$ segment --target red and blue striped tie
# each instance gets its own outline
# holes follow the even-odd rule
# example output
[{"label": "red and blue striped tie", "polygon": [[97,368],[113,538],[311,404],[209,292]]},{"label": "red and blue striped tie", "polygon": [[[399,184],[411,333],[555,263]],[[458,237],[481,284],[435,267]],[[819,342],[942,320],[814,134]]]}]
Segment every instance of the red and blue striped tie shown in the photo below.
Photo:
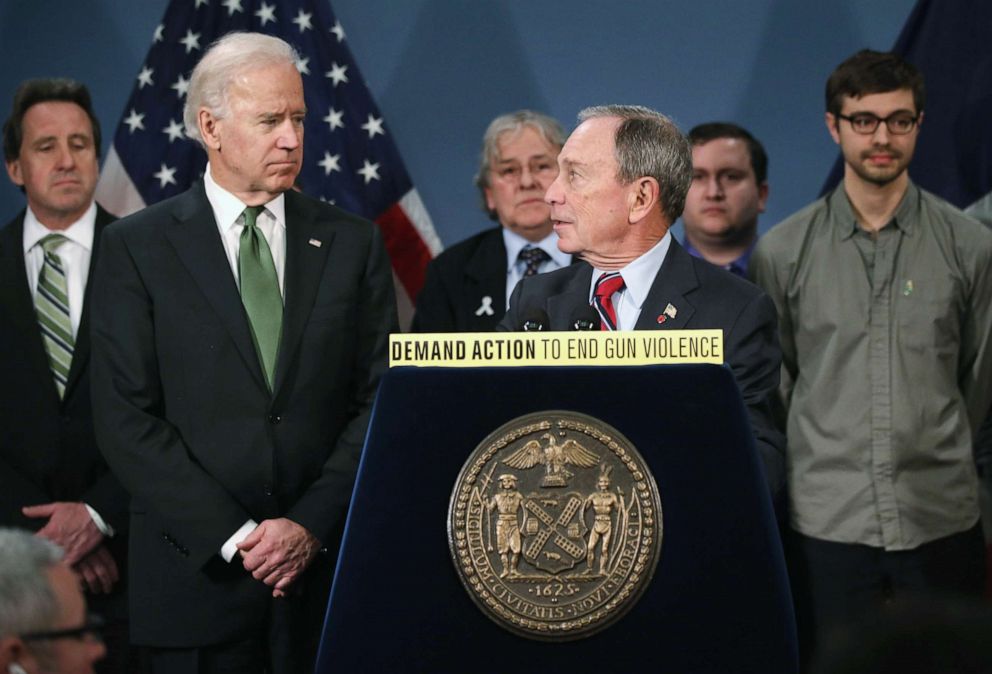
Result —
[{"label": "red and blue striped tie", "polygon": [[619,272],[609,272],[601,275],[595,285],[593,296],[593,304],[601,317],[601,330],[608,331],[617,330],[617,317],[612,298],[614,294],[623,290],[625,286],[624,280]]}]

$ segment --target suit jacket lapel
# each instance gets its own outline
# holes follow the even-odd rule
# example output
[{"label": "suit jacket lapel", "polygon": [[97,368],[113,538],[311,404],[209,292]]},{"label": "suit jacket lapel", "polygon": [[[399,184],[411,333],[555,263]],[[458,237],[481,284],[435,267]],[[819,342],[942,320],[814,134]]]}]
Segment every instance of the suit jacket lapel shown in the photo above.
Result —
[{"label": "suit jacket lapel", "polygon": [[289,365],[293,360],[312,308],[330,249],[333,245],[334,233],[326,223],[318,221],[314,208],[292,192],[286,192],[286,259],[284,279],[285,289],[285,303],[280,344],[275,376],[274,393],[278,392],[286,376]]},{"label": "suit jacket lapel", "polygon": [[[686,296],[700,285],[690,256],[673,237],[666,257],[652,285],[647,298],[641,310],[635,329],[683,329],[694,313],[695,309]],[[664,312],[669,305],[676,311],[674,318]],[[660,316],[666,316],[663,321],[659,323]]]},{"label": "suit jacket lapel", "polygon": [[263,389],[268,388],[252,338],[248,321],[234,277],[208,200],[201,182],[189,191],[177,203],[173,213],[175,221],[167,226],[165,233],[182,262],[230,335],[246,365]]},{"label": "suit jacket lapel", "polygon": [[[88,280],[86,285],[80,322],[76,337],[71,364],[63,400],[68,400],[86,367],[90,353],[89,320],[92,284]],[[102,230],[116,218],[98,205],[91,250],[88,279],[92,279],[99,252],[99,242]]]},{"label": "suit jacket lapel", "polygon": [[559,330],[571,330],[570,323],[577,308],[581,306],[588,306],[592,274],[592,267],[586,263],[572,264],[569,269],[575,269],[576,272],[566,284],[562,292],[549,298],[547,302],[547,308],[552,329]]},{"label": "suit jacket lapel", "polygon": [[57,391],[50,369],[28,284],[23,247],[23,219],[26,212],[22,211],[18,218],[0,232],[0,307],[8,316],[16,330],[24,337],[23,341],[26,350],[21,356],[27,360],[38,374],[39,381],[48,381],[53,402],[58,405]]},{"label": "suit jacket lapel", "polygon": [[487,236],[475,251],[465,267],[465,276],[475,282],[466,284],[465,288],[475,289],[481,293],[478,297],[468,297],[468,304],[461,308],[470,313],[469,318],[473,318],[475,313],[482,304],[482,297],[489,295],[492,299],[492,305],[497,315],[501,314],[506,306],[507,254],[501,229],[492,230],[493,236]]}]

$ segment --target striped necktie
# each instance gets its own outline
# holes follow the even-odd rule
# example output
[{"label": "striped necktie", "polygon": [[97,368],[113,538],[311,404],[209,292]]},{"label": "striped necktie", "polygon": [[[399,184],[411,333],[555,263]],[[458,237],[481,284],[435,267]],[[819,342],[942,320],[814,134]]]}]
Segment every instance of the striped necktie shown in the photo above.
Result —
[{"label": "striped necktie", "polygon": [[617,317],[611,296],[620,291],[626,286],[619,272],[603,273],[596,282],[593,295],[593,303],[601,318],[601,331],[612,331],[617,330]]},{"label": "striped necktie", "polygon": [[54,251],[69,239],[60,234],[50,234],[39,240],[44,252],[44,259],[38,282],[35,298],[35,307],[50,367],[60,400],[63,398],[73,355],[74,340],[70,315],[66,271],[61,259]]},{"label": "striped necktie", "polygon": [[270,249],[263,234],[256,224],[257,217],[265,208],[261,206],[247,207],[244,211],[244,226],[240,237],[239,266],[240,289],[243,303],[249,320],[254,342],[270,392],[273,388],[276,362],[281,332],[283,305],[276,271]]}]

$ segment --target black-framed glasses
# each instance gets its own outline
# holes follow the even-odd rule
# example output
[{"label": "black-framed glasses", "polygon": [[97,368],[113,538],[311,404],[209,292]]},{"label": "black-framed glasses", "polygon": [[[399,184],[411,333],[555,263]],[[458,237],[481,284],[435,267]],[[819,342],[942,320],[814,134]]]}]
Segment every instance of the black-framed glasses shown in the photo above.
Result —
[{"label": "black-framed glasses", "polygon": [[908,112],[900,111],[895,112],[884,118],[879,117],[871,113],[859,113],[849,116],[838,114],[838,118],[849,122],[856,134],[869,135],[875,132],[881,122],[885,123],[889,133],[896,135],[904,135],[910,133],[916,125],[919,119],[919,115],[915,116]]},{"label": "black-framed glasses", "polygon": [[21,640],[26,642],[35,641],[66,639],[82,640],[88,637],[102,640],[102,633],[105,623],[102,617],[94,614],[88,615],[84,624],[78,627],[47,631],[30,632],[20,635]]}]

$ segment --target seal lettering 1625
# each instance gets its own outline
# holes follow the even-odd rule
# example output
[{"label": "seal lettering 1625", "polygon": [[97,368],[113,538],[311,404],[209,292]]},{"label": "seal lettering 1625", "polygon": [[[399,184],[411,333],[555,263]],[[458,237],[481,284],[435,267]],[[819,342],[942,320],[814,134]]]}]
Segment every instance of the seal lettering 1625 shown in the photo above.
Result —
[{"label": "seal lettering 1625", "polygon": [[652,578],[659,557],[662,537],[662,513],[658,489],[642,457],[626,438],[610,426],[594,418],[574,412],[550,411],[521,416],[498,428],[475,449],[461,471],[451,496],[448,518],[449,544],[457,572],[473,600],[493,621],[522,636],[547,640],[567,640],[585,637],[614,623],[638,600]]}]

